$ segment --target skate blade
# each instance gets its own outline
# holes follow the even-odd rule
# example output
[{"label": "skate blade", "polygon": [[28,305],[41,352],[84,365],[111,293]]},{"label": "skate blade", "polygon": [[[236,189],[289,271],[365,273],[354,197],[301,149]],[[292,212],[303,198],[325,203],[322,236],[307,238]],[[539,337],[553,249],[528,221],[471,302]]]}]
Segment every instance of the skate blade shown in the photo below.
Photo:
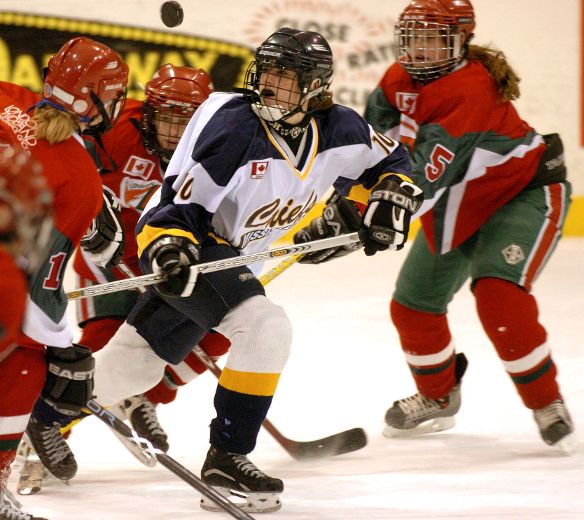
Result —
[{"label": "skate blade", "polygon": [[562,439],[552,446],[554,449],[564,455],[571,455],[575,452],[578,447],[578,441],[574,433],[571,433],[562,438]]},{"label": "skate blade", "polygon": [[41,491],[43,482],[49,474],[42,463],[39,461],[27,461],[22,469],[17,487],[17,493],[20,495],[29,495],[36,494]]},{"label": "skate blade", "polygon": [[[247,513],[271,513],[279,510],[282,506],[278,493],[246,493],[239,491],[226,488],[217,487],[213,486],[213,489],[226,498],[232,503]],[[215,512],[224,512],[225,510],[207,497],[201,497],[200,507],[205,510]]]},{"label": "skate blade", "polygon": [[400,438],[417,436],[431,433],[435,433],[450,429],[455,426],[455,420],[454,415],[450,417],[444,417],[432,419],[420,424],[414,428],[406,429],[399,429],[386,425],[382,433],[387,438]]}]

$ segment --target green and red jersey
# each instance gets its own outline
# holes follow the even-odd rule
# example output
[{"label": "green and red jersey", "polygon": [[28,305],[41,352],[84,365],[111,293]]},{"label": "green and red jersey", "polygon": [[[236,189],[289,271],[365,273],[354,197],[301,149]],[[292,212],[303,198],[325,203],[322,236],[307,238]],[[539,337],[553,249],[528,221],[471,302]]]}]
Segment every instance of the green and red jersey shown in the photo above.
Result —
[{"label": "green and red jersey", "polygon": [[493,213],[523,190],[533,177],[545,148],[543,137],[521,119],[511,102],[501,102],[495,81],[483,65],[475,61],[462,63],[458,69],[439,79],[426,84],[415,82],[397,63],[391,66],[369,98],[365,117],[375,129],[409,145],[411,154],[413,181],[424,190],[426,200],[419,213],[424,231],[433,250],[440,253],[445,253],[457,247],[481,227]]}]

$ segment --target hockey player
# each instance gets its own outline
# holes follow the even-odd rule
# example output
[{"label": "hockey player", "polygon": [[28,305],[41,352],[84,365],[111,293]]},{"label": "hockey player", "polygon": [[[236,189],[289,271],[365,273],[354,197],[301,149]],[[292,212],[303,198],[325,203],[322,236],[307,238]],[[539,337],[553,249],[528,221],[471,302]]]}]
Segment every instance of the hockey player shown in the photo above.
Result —
[{"label": "hockey player", "polygon": [[[180,138],[192,116],[213,90],[210,76],[201,69],[165,64],[159,68],[145,87],[146,101],[128,99],[123,112],[113,129],[103,136],[102,146],[95,146],[96,160],[101,167],[102,181],[120,199],[125,241],[123,261],[130,273],[139,273],[137,250],[134,231],[139,217],[149,198],[161,184],[164,172]],[[186,383],[205,371],[205,367],[194,353],[190,353],[184,361],[175,367],[167,366],[163,380],[146,394],[123,399],[116,408],[129,418],[134,430],[158,448],[167,451],[169,447],[166,434],[158,421],[155,405],[174,401],[177,387]],[[78,343],[96,352],[106,344],[126,318],[138,297],[138,292],[126,291],[78,300],[77,311],[78,321],[83,333]],[[96,266],[90,253],[81,249],[76,254],[73,265],[78,277],[78,286],[83,287],[127,277],[128,271],[120,273],[118,269],[104,269]],[[228,350],[230,343],[220,334],[210,333],[202,341],[200,346],[216,359]]]},{"label": "hockey player", "polygon": [[397,62],[391,65],[369,98],[365,117],[375,129],[411,145],[414,180],[423,188],[426,201],[421,211],[423,232],[418,234],[401,270],[390,307],[392,320],[398,331],[405,356],[419,393],[393,403],[385,417],[390,434],[410,434],[451,428],[461,403],[460,384],[467,363],[462,353],[456,354],[447,319],[448,304],[469,277],[479,318],[525,406],[532,410],[540,435],[547,444],[570,449],[573,425],[558,385],[556,372],[545,330],[538,319],[538,307],[530,289],[558,242],[570,200],[570,184],[567,180],[561,141],[557,134],[542,136],[520,118],[511,101],[519,97],[518,78],[502,53],[491,48],[470,44],[475,26],[475,13],[469,0],[412,0],[401,14],[396,27]]},{"label": "hockey player", "polygon": [[[10,83],[0,82],[0,117],[23,148],[41,164],[54,198],[54,226],[51,232],[48,252],[41,266],[30,277],[26,311],[21,334],[7,364],[3,362],[2,383],[10,385],[10,392],[0,392],[0,423],[10,428],[10,441],[16,444],[22,435],[36,400],[36,415],[41,419],[29,422],[27,432],[37,450],[46,449],[57,461],[67,457],[61,452],[52,452],[51,428],[42,422],[46,413],[56,413],[63,417],[76,416],[92,394],[93,360],[90,350],[73,344],[73,330],[66,317],[67,301],[62,287],[65,268],[73,250],[80,242],[95,217],[110,209],[104,202],[99,174],[79,135],[81,131],[100,133],[110,125],[122,109],[127,85],[128,69],[119,56],[107,46],[84,37],[78,37],[68,41],[48,63],[42,96]],[[109,251],[114,255],[118,245]]]},{"label": "hockey player", "polygon": [[[264,40],[247,72],[243,94],[214,93],[194,115],[169,163],[161,189],[152,197],[138,224],[138,251],[142,272],[169,272],[170,279],[146,291],[107,346],[96,354],[96,397],[104,406],[147,389],[159,380],[166,363],[179,363],[203,335],[214,328],[233,343],[214,398],[217,416],[211,422],[210,447],[202,471],[203,480],[228,496],[231,491],[248,494],[246,511],[277,511],[284,482],[260,471],[246,456],[255,448],[258,431],[268,411],[291,345],[291,324],[283,309],[268,300],[256,276],[260,268],[239,267],[194,277],[188,265],[260,251],[290,230],[316,203],[334,183],[344,194],[351,190],[365,202],[371,200],[366,213],[366,247],[372,252],[393,247],[405,237],[395,227],[406,223],[421,201],[421,191],[408,180],[409,158],[403,145],[377,134],[351,109],[333,104],[329,87],[333,71],[332,53],[329,44],[319,33],[282,28]],[[204,500],[203,508],[217,507]]]},{"label": "hockey player", "polygon": [[19,403],[20,396],[13,380],[14,374],[13,365],[19,362],[20,355],[16,354],[20,328],[24,317],[27,295],[27,285],[26,274],[34,272],[44,258],[52,224],[51,216],[52,196],[39,163],[29,158],[25,152],[9,144],[13,142],[9,128],[0,122],[0,293],[5,304],[0,306],[0,394],[3,403],[12,402],[14,413],[4,405],[0,419],[0,520],[43,520],[20,510],[20,505],[7,488],[7,483],[11,465],[27,419],[20,416]]}]

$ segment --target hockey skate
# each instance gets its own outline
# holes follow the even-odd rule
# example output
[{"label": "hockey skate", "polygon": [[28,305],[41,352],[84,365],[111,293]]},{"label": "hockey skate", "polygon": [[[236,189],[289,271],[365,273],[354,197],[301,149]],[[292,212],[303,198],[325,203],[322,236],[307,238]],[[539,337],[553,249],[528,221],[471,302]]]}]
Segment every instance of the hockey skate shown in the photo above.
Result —
[{"label": "hockey skate", "polygon": [[[245,455],[224,452],[215,448],[211,447],[208,452],[201,474],[202,480],[243,510],[249,513],[264,513],[278,511],[281,507],[279,496],[283,491],[283,484],[282,480],[270,477],[257,468]],[[210,511],[223,511],[216,504],[204,496],[201,500],[201,508]]]},{"label": "hockey skate", "polygon": [[385,417],[386,425],[383,431],[383,435],[390,438],[395,437],[406,437],[443,431],[454,427],[455,423],[454,417],[461,407],[461,381],[468,363],[463,353],[456,354],[456,384],[447,396],[439,399],[430,399],[418,393],[411,396],[394,402],[391,408],[387,410]]},{"label": "hockey skate", "polygon": [[156,412],[156,406],[143,395],[138,395],[123,400],[119,404],[124,410],[124,412],[129,419],[132,427],[138,435],[151,443],[154,447],[159,449],[166,453],[169,450],[168,437],[158,420]]},{"label": "hockey skate", "polygon": [[74,477],[77,471],[77,464],[74,456],[60,430],[59,426],[47,426],[33,417],[31,417],[27,426],[26,433],[37,455],[46,468],[52,475],[61,480],[66,482]]},{"label": "hockey skate", "polygon": [[48,472],[36,453],[25,433],[18,448],[15,464],[15,469],[19,468],[19,480],[17,484],[17,493],[21,495],[37,494],[42,488],[44,479],[48,476]]},{"label": "hockey skate", "polygon": [[570,454],[576,449],[576,439],[573,434],[574,430],[572,420],[564,403],[561,399],[557,399],[547,406],[539,409],[533,410],[534,419],[539,428],[540,434],[545,443],[556,448],[563,453]]},{"label": "hockey skate", "polygon": [[21,505],[17,499],[6,489],[0,491],[0,520],[45,520],[47,519],[27,514],[21,510]]},{"label": "hockey skate", "polygon": [[[141,439],[139,434],[135,439],[130,439],[112,430],[116,437],[135,458],[147,467],[153,467],[156,465],[157,461],[154,455],[144,450],[141,446],[147,439]],[[109,412],[120,420],[125,422],[129,420],[129,417],[127,413],[128,409],[125,405],[126,399],[108,408],[108,412]],[[154,448],[150,442],[150,446],[153,450]]]}]

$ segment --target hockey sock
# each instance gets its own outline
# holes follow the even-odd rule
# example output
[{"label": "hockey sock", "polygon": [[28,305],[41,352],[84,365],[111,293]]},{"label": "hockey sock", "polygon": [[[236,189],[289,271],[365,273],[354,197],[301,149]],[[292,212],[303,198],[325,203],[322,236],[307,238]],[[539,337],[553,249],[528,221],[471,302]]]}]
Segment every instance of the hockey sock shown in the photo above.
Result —
[{"label": "hockey sock", "polygon": [[547,333],[538,320],[538,308],[534,297],[519,286],[511,282],[495,278],[482,278],[475,283],[473,291],[475,296],[478,314],[486,333],[494,345],[524,404],[532,410],[546,406],[561,395],[556,380],[556,368],[546,341]]},{"label": "hockey sock", "polygon": [[448,325],[446,314],[433,314],[409,308],[392,299],[390,306],[390,312],[392,320],[399,334],[402,348],[419,392],[428,398],[437,399],[445,397],[456,383],[455,366],[455,351]]}]

